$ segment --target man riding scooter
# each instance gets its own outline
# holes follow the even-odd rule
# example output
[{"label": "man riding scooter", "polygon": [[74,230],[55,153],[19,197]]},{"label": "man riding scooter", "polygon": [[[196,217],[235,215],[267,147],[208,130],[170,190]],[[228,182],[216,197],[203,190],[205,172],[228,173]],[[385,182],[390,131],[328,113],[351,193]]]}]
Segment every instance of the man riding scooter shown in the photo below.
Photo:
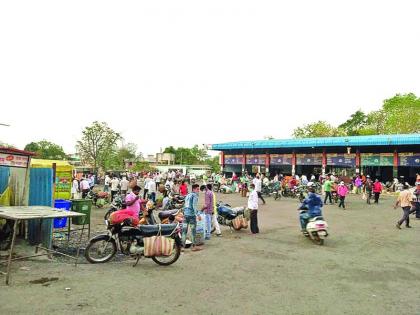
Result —
[{"label": "man riding scooter", "polygon": [[319,195],[318,196],[315,192],[314,184],[310,181],[307,186],[308,192],[308,196],[301,205],[298,210],[307,210],[300,214],[300,220],[302,232],[306,232],[306,226],[309,220],[310,219],[315,217],[322,216],[322,209],[323,203]]}]

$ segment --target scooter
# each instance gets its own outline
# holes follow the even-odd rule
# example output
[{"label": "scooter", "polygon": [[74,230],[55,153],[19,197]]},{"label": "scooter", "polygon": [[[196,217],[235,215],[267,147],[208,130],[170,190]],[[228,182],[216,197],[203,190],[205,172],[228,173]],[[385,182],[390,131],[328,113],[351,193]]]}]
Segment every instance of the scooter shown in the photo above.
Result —
[{"label": "scooter", "polygon": [[[316,216],[318,217],[310,218],[306,226],[304,231],[302,232],[305,237],[309,237],[314,243],[319,245],[323,245],[324,243],[325,238],[329,235],[328,232],[328,225],[327,223],[322,216]],[[308,210],[301,210],[300,213],[304,213]]]}]

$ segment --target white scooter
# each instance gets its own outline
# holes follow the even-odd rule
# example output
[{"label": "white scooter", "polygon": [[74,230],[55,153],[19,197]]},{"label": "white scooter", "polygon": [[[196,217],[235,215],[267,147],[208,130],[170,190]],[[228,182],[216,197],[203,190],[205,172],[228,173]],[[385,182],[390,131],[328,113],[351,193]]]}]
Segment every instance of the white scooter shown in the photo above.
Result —
[{"label": "white scooter", "polygon": [[[303,230],[303,235],[310,238],[313,242],[319,245],[323,245],[324,243],[324,239],[329,235],[328,232],[328,225],[327,223],[322,216],[316,216],[318,217],[310,218],[309,220],[304,231]],[[300,213],[306,212],[306,210],[301,210]]]}]

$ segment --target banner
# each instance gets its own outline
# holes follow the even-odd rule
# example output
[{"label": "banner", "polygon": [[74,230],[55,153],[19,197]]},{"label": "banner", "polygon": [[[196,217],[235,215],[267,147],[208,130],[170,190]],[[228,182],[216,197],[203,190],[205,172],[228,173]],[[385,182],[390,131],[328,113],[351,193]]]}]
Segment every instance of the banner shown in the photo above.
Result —
[{"label": "banner", "polygon": [[247,155],[246,158],[246,164],[249,165],[265,165],[266,157],[267,156],[263,154],[261,155]]},{"label": "banner", "polygon": [[56,173],[55,198],[58,199],[69,199],[71,198],[72,176],[72,170],[57,170]]},{"label": "banner", "polygon": [[373,154],[372,154],[365,153],[361,154],[361,164],[364,166],[393,166],[393,153],[389,153]]},{"label": "banner", "polygon": [[225,165],[239,165],[243,164],[244,158],[243,160],[243,155],[225,155]]},{"label": "banner", "polygon": [[21,168],[27,168],[29,164],[29,158],[28,156],[16,155],[12,154],[0,153],[0,166],[18,167]]},{"label": "banner", "polygon": [[399,166],[403,166],[420,167],[420,153],[400,153],[399,156]]},{"label": "banner", "polygon": [[340,166],[355,167],[356,165],[356,155],[354,154],[327,154],[327,165],[334,166]]},{"label": "banner", "polygon": [[291,154],[271,154],[270,157],[270,165],[292,165],[292,159],[293,155]]},{"label": "banner", "polygon": [[297,154],[296,157],[296,165],[322,165],[322,154]]}]

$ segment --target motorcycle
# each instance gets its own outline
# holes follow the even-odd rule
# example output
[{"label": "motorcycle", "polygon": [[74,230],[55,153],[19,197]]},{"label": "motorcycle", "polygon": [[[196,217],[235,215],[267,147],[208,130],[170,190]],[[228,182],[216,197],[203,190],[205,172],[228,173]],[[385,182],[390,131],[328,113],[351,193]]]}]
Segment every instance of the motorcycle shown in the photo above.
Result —
[{"label": "motorcycle", "polygon": [[[322,216],[316,216],[318,217],[310,218],[303,232],[304,237],[309,237],[315,244],[322,245],[324,244],[324,239],[329,235],[328,232],[328,225],[327,223]],[[300,213],[304,213],[308,210],[301,210]]]},{"label": "motorcycle", "polygon": [[179,224],[149,225],[141,225],[133,228],[128,220],[114,225],[105,220],[107,228],[107,233],[95,237],[90,240],[88,245],[85,250],[84,254],[86,259],[91,263],[104,263],[110,261],[118,251],[127,256],[135,257],[136,261],[133,267],[136,266],[139,260],[144,254],[144,238],[159,235],[169,237],[174,239],[172,253],[170,256],[158,256],[146,257],[151,259],[156,263],[163,266],[171,265],[177,261],[181,253],[181,236],[180,238],[181,229]]},{"label": "motorcycle", "polygon": [[169,200],[168,201],[165,205],[163,209],[163,210],[180,209],[184,206],[185,201],[185,197],[178,194],[174,194],[170,193],[168,195]]},{"label": "motorcycle", "polygon": [[[237,230],[239,230],[243,227],[241,227],[237,229],[233,226],[232,220],[241,215],[244,215],[245,209],[244,207],[238,207],[232,208],[229,204],[225,204],[221,202],[216,203],[216,204],[218,216],[217,215],[217,220],[220,225],[228,226],[229,228]],[[212,227],[212,233],[216,229]]]},{"label": "motorcycle", "polygon": [[92,202],[96,207],[101,208],[106,204],[109,197],[109,194],[106,192],[101,192],[97,193],[92,190],[94,189],[90,189],[85,198],[85,199],[89,199],[93,201]]}]

